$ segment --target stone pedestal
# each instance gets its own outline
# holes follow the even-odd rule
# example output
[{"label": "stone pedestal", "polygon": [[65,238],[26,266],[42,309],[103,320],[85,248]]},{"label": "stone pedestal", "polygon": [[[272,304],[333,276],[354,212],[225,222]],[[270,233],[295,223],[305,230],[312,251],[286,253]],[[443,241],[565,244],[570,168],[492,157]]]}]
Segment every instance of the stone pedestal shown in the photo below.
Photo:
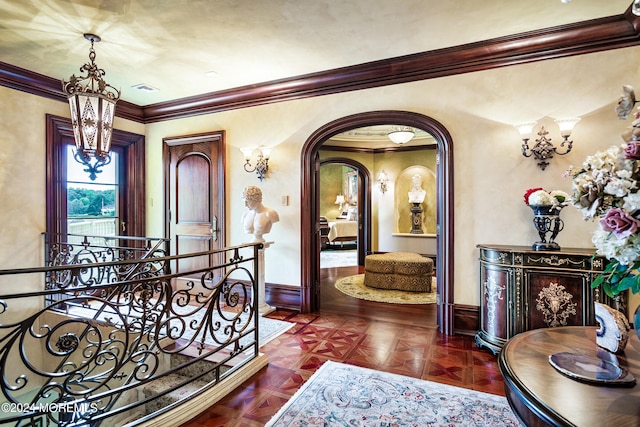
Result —
[{"label": "stone pedestal", "polygon": [[420,203],[414,203],[410,210],[412,214],[412,225],[411,234],[424,234],[422,227],[422,216],[423,210]]},{"label": "stone pedestal", "polygon": [[265,300],[266,296],[265,287],[265,271],[264,252],[266,248],[270,246],[274,242],[265,242],[264,247],[258,250],[258,265],[259,277],[257,278],[258,284],[258,303],[259,301],[258,311],[261,316],[264,316],[276,310],[276,308],[268,305]]}]

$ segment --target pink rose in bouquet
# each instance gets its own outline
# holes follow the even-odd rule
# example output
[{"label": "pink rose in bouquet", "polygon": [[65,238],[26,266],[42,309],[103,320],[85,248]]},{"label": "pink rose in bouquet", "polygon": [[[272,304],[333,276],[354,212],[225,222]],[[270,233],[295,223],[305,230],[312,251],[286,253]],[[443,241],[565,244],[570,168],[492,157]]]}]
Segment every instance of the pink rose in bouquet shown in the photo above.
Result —
[{"label": "pink rose in bouquet", "polygon": [[631,235],[637,232],[640,225],[640,221],[621,209],[617,208],[611,208],[600,221],[601,226],[604,231],[613,232],[618,239],[622,239]]}]

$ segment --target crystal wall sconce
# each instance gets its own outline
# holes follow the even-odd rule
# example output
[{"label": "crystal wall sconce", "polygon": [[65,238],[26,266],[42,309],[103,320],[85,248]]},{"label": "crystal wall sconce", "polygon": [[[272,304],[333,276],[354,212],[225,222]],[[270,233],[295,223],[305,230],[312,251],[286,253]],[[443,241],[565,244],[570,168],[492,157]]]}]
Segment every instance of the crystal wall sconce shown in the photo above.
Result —
[{"label": "crystal wall sconce", "polygon": [[[249,173],[256,172],[259,180],[261,181],[265,179],[265,176],[268,171],[268,161],[270,157],[271,148],[262,146],[256,149],[254,148],[242,148],[241,150],[244,155],[245,159],[244,170]],[[256,150],[258,153],[258,157],[254,167],[251,166],[251,157]]]},{"label": "crystal wall sconce", "polygon": [[[566,155],[571,151],[573,143],[569,138],[575,125],[580,121],[580,118],[572,118],[568,119],[560,119],[556,121],[560,129],[560,134],[563,140],[559,147],[555,147],[551,142],[551,138],[547,138],[548,132],[542,125],[537,134],[540,137],[535,140],[536,144],[530,149],[528,142],[531,137],[533,129],[538,123],[526,123],[516,126],[520,134],[522,141],[522,154],[525,158],[533,156],[540,168],[544,170],[549,163],[548,160],[553,158],[553,154]],[[559,151],[564,147],[564,151]]]},{"label": "crystal wall sconce", "polygon": [[387,174],[386,174],[383,169],[378,175],[377,181],[379,190],[383,195],[387,190],[388,182],[388,178]]}]

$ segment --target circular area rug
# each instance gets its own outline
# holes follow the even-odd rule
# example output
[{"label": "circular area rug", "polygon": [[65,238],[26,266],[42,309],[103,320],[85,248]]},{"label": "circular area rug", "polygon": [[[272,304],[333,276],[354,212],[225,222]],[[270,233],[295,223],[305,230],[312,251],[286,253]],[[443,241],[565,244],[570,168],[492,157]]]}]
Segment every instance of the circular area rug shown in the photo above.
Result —
[{"label": "circular area rug", "polygon": [[[350,276],[337,280],[334,286],[339,290],[345,294],[353,297],[370,301],[403,304],[432,304],[436,302],[436,293],[414,292],[379,289],[368,287],[364,285],[364,274],[357,274],[359,275]],[[435,278],[432,278],[432,289],[436,289]]]}]

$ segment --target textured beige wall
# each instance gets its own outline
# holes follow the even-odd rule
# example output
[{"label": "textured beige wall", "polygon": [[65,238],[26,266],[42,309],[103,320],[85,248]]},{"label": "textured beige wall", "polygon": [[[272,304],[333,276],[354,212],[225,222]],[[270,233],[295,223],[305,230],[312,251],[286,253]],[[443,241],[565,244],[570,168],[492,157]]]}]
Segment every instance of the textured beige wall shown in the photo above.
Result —
[{"label": "textured beige wall", "polygon": [[[444,125],[451,134],[454,148],[454,181],[455,303],[475,305],[479,304],[477,243],[492,243],[528,245],[536,240],[531,211],[522,201],[523,191],[533,186],[570,191],[571,183],[561,175],[571,165],[579,166],[587,155],[621,141],[619,135],[629,123],[617,120],[613,109],[623,84],[640,85],[640,48],[636,47],[570,58],[509,67],[425,81],[274,104],[146,125],[117,120],[116,127],[146,134],[147,152],[148,236],[161,236],[163,232],[163,177],[161,157],[162,138],[225,129],[227,138],[227,244],[237,244],[248,240],[238,222],[244,208],[240,195],[245,185],[259,185],[263,191],[265,204],[279,211],[281,221],[274,226],[267,239],[277,242],[266,251],[266,281],[300,286],[300,259],[304,249],[300,244],[300,159],[302,145],[315,130],[338,118],[357,113],[381,110],[411,111],[433,117]],[[44,231],[44,113],[67,116],[66,105],[0,87],[0,187],[3,199],[0,215],[3,245],[0,249],[1,268],[38,265],[40,261],[40,232]],[[583,117],[573,133],[574,149],[571,154],[554,158],[547,170],[541,171],[533,160],[520,155],[520,140],[513,124],[541,119],[549,129],[554,143],[560,137],[552,119],[574,115]],[[567,208],[561,213],[566,225],[557,240],[562,247],[589,247],[593,223],[585,222],[575,208]],[[243,159],[239,147],[264,145],[274,146],[267,179],[262,182],[242,169]],[[378,165],[371,159],[363,157],[360,161],[377,174]],[[478,96],[473,88],[481,86],[489,89],[492,96]],[[281,206],[281,198],[289,195],[289,205]],[[610,96],[596,97],[596,88]]]},{"label": "textured beige wall", "polygon": [[[400,110],[417,112],[434,118],[443,124],[452,135],[454,151],[454,179],[455,303],[475,305],[479,304],[477,243],[529,245],[536,240],[530,209],[522,203],[522,194],[531,186],[569,190],[572,184],[561,175],[572,164],[580,164],[587,154],[620,141],[619,135],[627,124],[617,120],[612,111],[622,86],[640,79],[638,73],[640,47],[504,68],[475,73],[270,105],[149,125],[149,163],[159,162],[162,136],[222,129],[227,130],[228,154],[228,214],[229,245],[243,239],[241,226],[235,221],[245,208],[238,197],[244,185],[255,184],[262,186],[267,202],[280,210],[282,224],[274,227],[270,237],[277,243],[267,251],[266,281],[274,283],[300,285],[300,259],[304,248],[300,248],[300,155],[303,144],[314,131],[332,120],[352,114],[380,110]],[[552,119],[575,115],[584,117],[574,132],[575,149],[569,156],[557,156],[545,171],[540,170],[533,160],[520,155],[520,140],[514,124],[540,119],[548,126],[555,143],[559,136]],[[269,177],[262,183],[242,170],[242,157],[238,147],[260,144],[274,145]],[[567,224],[557,240],[563,247],[591,247],[590,234],[594,224],[584,222],[576,209],[568,208],[561,214]],[[149,197],[162,199],[160,173],[150,177]],[[607,86],[610,97],[603,98],[593,97],[593,88]],[[478,84],[490,89],[493,97],[476,96],[474,89]],[[150,209],[150,223],[160,225],[161,212]],[[280,195],[289,194],[291,202],[287,207],[277,207]],[[367,166],[377,173],[376,167],[371,161]]]},{"label": "textured beige wall", "polygon": [[320,215],[326,216],[329,220],[336,219],[340,214],[340,206],[335,203],[337,195],[344,195],[344,191],[345,173],[355,171],[351,168],[340,164],[326,164],[320,166],[320,193],[319,197],[320,211]]},{"label": "textured beige wall", "polygon": [[68,106],[62,103],[47,100],[43,98],[0,87],[0,192],[2,199],[0,210],[0,233],[2,240],[0,247],[0,268],[34,267],[42,265],[43,254],[41,233],[45,231],[45,113],[68,115]]},{"label": "textured beige wall", "polygon": [[[42,266],[43,260],[42,233],[46,231],[45,193],[46,153],[46,114],[69,117],[68,104],[51,100],[2,87],[0,87],[0,194],[2,198],[2,204],[0,208],[0,233],[2,240],[0,247],[0,269]],[[116,118],[115,126],[119,129],[145,134],[144,125]]]}]

